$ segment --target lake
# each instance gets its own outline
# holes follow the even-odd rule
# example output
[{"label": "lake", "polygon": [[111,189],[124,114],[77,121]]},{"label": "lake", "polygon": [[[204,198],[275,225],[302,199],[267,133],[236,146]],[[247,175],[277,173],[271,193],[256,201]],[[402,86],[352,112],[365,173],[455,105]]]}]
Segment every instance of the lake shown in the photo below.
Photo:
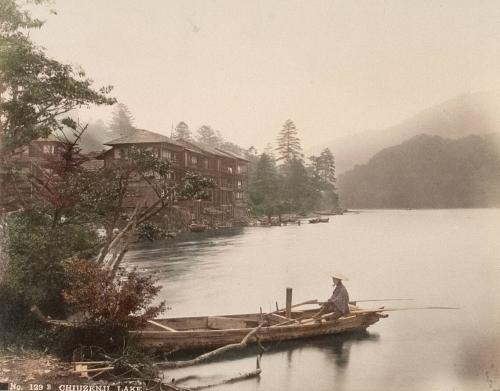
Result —
[{"label": "lake", "polygon": [[[407,301],[365,303],[365,308],[416,306],[457,306],[461,310],[414,310],[394,312],[368,329],[368,333],[341,337],[326,337],[269,345],[262,358],[262,373],[260,378],[217,387],[221,390],[317,390],[500,390],[500,209],[474,209],[470,210],[380,210],[330,217],[329,224],[306,224],[281,227],[249,227],[216,233],[187,234],[174,240],[136,245],[128,253],[124,263],[156,276],[163,287],[160,297],[172,308],[165,313],[167,317],[255,312],[274,310],[276,300],[284,307],[286,287],[293,287],[293,302],[329,298],[332,289],[330,273],[337,270],[350,278],[345,284],[352,300],[399,298],[413,298]],[[230,355],[228,360],[168,372],[168,376],[180,377],[194,374],[207,377],[200,382],[206,383],[255,369],[256,349]]]}]

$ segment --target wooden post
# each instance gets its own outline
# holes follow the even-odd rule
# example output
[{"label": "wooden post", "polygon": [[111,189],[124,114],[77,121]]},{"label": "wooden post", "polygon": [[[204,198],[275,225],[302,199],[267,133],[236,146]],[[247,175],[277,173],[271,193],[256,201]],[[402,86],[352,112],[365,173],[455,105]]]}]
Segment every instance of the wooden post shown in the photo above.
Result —
[{"label": "wooden post", "polygon": [[286,288],[286,316],[287,318],[291,318],[292,297],[292,288]]}]

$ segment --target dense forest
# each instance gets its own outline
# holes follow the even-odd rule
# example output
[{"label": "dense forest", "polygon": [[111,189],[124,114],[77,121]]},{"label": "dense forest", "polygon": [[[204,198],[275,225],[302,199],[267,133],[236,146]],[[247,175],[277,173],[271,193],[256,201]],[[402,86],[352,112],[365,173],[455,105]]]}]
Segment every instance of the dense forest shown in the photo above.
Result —
[{"label": "dense forest", "polygon": [[500,139],[498,135],[472,135],[454,140],[441,137],[421,134],[399,145],[384,149],[371,158],[366,164],[357,166],[339,177],[339,194],[342,206],[352,208],[451,208],[500,206]]},{"label": "dense forest", "polygon": [[297,128],[290,118],[284,124],[277,138],[277,147],[273,150],[271,146],[259,156],[249,156],[250,164],[250,175],[247,190],[249,206],[252,214],[256,216],[280,216],[284,214],[306,214],[310,212],[319,210],[330,211],[338,207],[338,197],[336,192],[335,161],[334,156],[328,148],[324,149],[318,156],[309,156],[309,164],[305,163]]}]

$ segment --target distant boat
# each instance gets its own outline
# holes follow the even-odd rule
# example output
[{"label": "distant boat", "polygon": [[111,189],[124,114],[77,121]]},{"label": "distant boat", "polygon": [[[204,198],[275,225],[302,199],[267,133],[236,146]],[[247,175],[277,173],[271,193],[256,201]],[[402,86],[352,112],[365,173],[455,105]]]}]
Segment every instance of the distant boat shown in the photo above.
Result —
[{"label": "distant boat", "polygon": [[328,223],[329,221],[329,217],[320,217],[319,220],[319,222],[324,223]]},{"label": "distant boat", "polygon": [[312,224],[320,223],[320,218],[311,218],[310,220],[309,218],[309,223]]},{"label": "distant boat", "polygon": [[203,224],[193,223],[189,225],[189,230],[192,232],[203,232],[207,229],[207,225]]}]

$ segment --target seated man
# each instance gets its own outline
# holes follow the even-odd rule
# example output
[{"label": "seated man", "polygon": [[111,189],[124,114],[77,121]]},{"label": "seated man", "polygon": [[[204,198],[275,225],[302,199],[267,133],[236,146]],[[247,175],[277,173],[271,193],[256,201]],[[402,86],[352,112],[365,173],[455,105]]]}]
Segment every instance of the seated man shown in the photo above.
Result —
[{"label": "seated man", "polygon": [[335,288],[331,296],[326,303],[324,303],[321,309],[314,317],[318,318],[322,315],[331,313],[333,314],[327,318],[330,320],[337,319],[346,314],[350,313],[349,306],[349,296],[347,290],[343,284],[342,285],[342,280],[348,280],[340,274],[336,274],[332,276],[333,284]]}]

